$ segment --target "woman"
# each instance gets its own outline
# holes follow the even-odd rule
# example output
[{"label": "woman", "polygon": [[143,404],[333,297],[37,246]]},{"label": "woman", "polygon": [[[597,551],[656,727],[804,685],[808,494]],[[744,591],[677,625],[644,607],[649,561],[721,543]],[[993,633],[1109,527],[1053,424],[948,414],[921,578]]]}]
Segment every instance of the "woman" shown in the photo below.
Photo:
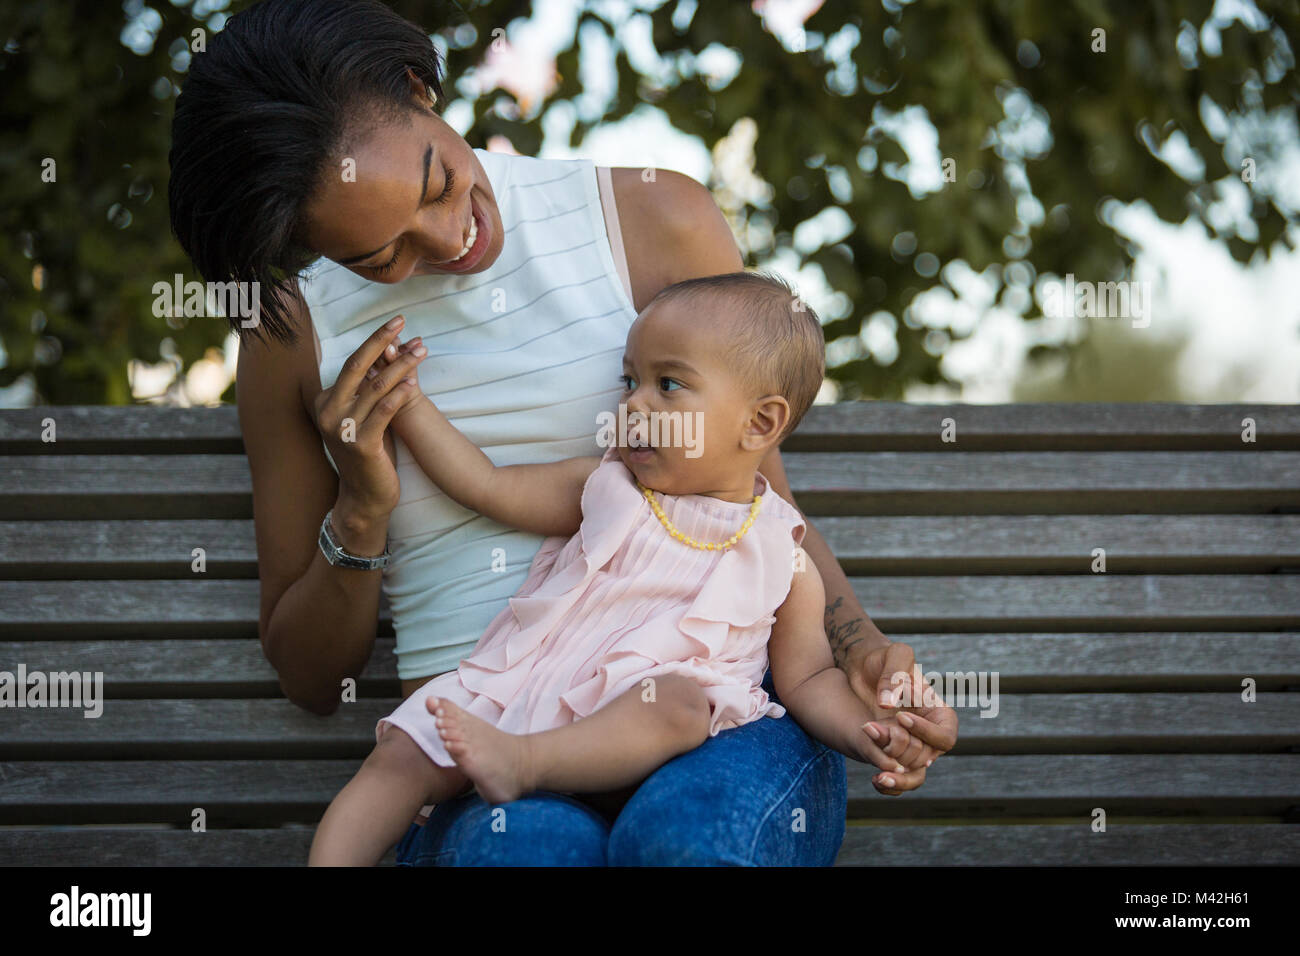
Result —
[{"label": "woman", "polygon": [[[436,54],[426,34],[374,0],[266,0],[234,17],[193,62],[174,117],[169,196],[174,231],[205,279],[259,283],[261,324],[241,333],[238,407],[252,475],[261,590],[260,638],[288,699],[321,715],[338,708],[341,682],[360,673],[373,648],[382,584],[392,608],[403,697],[460,661],[521,582],[542,539],[467,513],[430,483],[386,430],[392,415],[418,386],[498,464],[596,454],[597,415],[616,406],[624,335],[635,314],[662,288],[681,279],[742,269],[735,241],[706,188],[679,174],[530,159],[476,151],[438,116],[443,99]],[[844,833],[846,795],[843,757],[810,740],[787,716],[728,731],[660,769],[633,791],[585,800],[538,791],[495,811],[472,793],[415,822],[397,852],[400,864],[831,864]],[[878,717],[872,736],[898,765],[874,776],[877,791],[894,795],[921,785],[927,764],[955,743],[956,715],[942,704],[898,714],[895,677],[915,671],[910,647],[889,643],[867,618],[827,545],[811,524],[803,545],[827,582],[827,628],[839,664]],[[778,453],[761,468],[774,487],[793,502]],[[414,339],[433,353],[417,373]],[[382,374],[367,374],[382,353],[394,360]]]}]

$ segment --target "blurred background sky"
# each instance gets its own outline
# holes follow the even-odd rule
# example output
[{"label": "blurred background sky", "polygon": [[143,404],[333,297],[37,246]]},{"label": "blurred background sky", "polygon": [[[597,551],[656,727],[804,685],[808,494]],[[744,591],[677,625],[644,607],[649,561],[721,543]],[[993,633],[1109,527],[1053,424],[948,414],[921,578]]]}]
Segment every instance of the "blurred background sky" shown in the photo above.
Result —
[{"label": "blurred background sky", "polygon": [[[601,165],[676,169],[710,185],[733,226],[748,266],[775,270],[794,282],[827,324],[829,377],[819,400],[880,397],[925,401],[1300,401],[1300,132],[1296,120],[1295,4],[1242,0],[1060,5],[972,0],[970,4],[806,0],[729,3],[539,0],[535,3],[392,3],[428,29],[449,63],[447,122],[476,146],[556,158],[586,157]],[[91,226],[25,211],[25,192],[6,211],[0,265],[0,405],[133,400],[203,405],[231,399],[237,341],[208,319],[200,330],[166,326],[141,311],[154,281],[171,278],[177,250],[167,250],[165,165],[156,156],[68,184]],[[158,154],[190,54],[183,38],[195,23],[216,31],[241,3],[128,0],[112,13],[121,22],[104,70],[157,73],[122,91],[113,108],[137,111],[150,132],[135,148]],[[59,110],[59,97],[31,96],[43,56],[77,56],[48,42],[55,18],[2,19],[6,177],[60,148],[39,139],[51,125],[23,121],[22,110]],[[1044,285],[1068,271],[1082,279],[1130,279],[1151,284],[1151,322],[1142,329],[1121,318],[1057,318],[1042,314]],[[59,247],[59,232],[108,231],[108,250]],[[118,243],[131,230],[156,233],[140,250]],[[87,256],[135,255],[119,272]],[[88,357],[61,379],[60,365],[81,349]],[[59,135],[85,149],[76,119]],[[82,299],[122,298],[118,313]],[[89,65],[68,95],[95,80]],[[1106,31],[1107,52],[1096,51],[1094,29]],[[99,287],[87,297],[83,275],[94,275]],[[111,384],[119,366],[130,395]]]},{"label": "blurred background sky", "polygon": [[[1035,329],[995,301],[997,285],[958,265],[952,275],[953,295],[938,291],[926,310],[927,325],[973,329],[969,339],[950,345],[942,362],[960,388],[908,384],[906,400],[993,403],[1032,400],[1143,400],[1300,402],[1300,249],[1284,250],[1240,264],[1196,222],[1165,223],[1140,199],[1114,211],[1116,226],[1139,246],[1133,277],[1154,282],[1152,327],[1139,331],[1121,320],[1064,320]],[[550,158],[588,157],[602,166],[656,166],[679,170],[707,183],[715,175],[737,192],[755,192],[752,145],[743,139],[711,152],[696,138],[677,131],[662,112],[648,107],[632,117],[594,128],[577,150],[567,146],[573,117],[567,108],[551,111],[539,155]],[[530,100],[544,96],[555,55],[571,39],[582,0],[538,0],[533,17],[509,33],[517,49],[491,61],[485,82],[500,82]],[[943,186],[939,139],[923,108],[913,108],[897,124],[908,161],[895,172],[918,197]],[[754,4],[755,12],[788,49],[809,43],[803,23],[821,4],[820,0],[770,0]],[[1085,381],[1068,381],[1063,360],[1035,369],[1027,360],[1033,345],[1077,340],[1092,332]],[[1250,0],[1218,0],[1197,33],[1197,44],[1214,51],[1220,31],[1236,20],[1261,30],[1266,18]],[[826,313],[832,291],[817,267],[801,268],[796,255],[782,255],[760,263],[796,283],[820,315]],[[1293,112],[1278,132],[1286,145],[1278,173],[1291,214],[1300,213],[1300,137]],[[613,73],[607,48],[592,47],[582,66],[594,99],[608,97]],[[704,67],[723,80],[744,69],[743,56],[720,46],[708,51]],[[1212,214],[1249,222],[1245,184],[1228,181],[1232,189]],[[811,245],[835,238],[852,224],[840,217],[811,223],[803,242]],[[646,63],[657,59],[647,28],[623,35],[630,56]],[[895,350],[892,335],[873,335],[869,327],[863,336],[870,351],[886,362]],[[463,100],[446,117],[464,135],[471,117]],[[835,389],[826,389],[821,399],[833,401]]]}]

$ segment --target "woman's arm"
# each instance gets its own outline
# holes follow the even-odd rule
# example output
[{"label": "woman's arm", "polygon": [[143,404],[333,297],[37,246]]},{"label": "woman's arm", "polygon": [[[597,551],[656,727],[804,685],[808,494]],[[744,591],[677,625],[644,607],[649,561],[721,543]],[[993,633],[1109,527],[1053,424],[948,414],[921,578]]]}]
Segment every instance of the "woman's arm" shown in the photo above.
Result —
[{"label": "woman's arm", "polygon": [[806,732],[828,746],[854,759],[875,764],[882,772],[873,776],[873,784],[882,794],[897,794],[897,778],[907,769],[875,744],[863,726],[880,716],[854,693],[844,672],[835,664],[822,627],[822,610],[825,604],[825,591],[817,567],[810,563],[794,572],[788,596],[776,613],[768,646],[769,661],[777,697]]},{"label": "woman's arm", "polygon": [[[922,785],[928,764],[955,745],[957,726],[956,713],[914,683],[911,701],[931,700],[933,707],[901,707],[893,698],[899,690],[901,675],[912,677],[917,669],[912,648],[905,643],[891,642],[868,617],[843,570],[821,534],[805,516],[806,529],[802,545],[818,571],[824,592],[823,633],[835,663],[843,672],[852,691],[874,712],[873,729],[884,752],[909,769],[896,775],[893,794]],[[797,508],[778,448],[772,448],[759,467],[773,489]],[[902,710],[908,710],[906,730],[900,728],[897,721]],[[892,792],[878,787],[883,794]]]},{"label": "woman's arm", "polygon": [[[457,502],[504,525],[547,536],[576,534],[581,522],[581,494],[586,481],[601,459],[597,456],[575,457],[551,463],[496,466],[480,448],[460,432],[422,391],[415,395],[392,418],[392,431],[403,441],[420,467],[436,485]],[[424,356],[418,346],[411,353],[421,360]]]},{"label": "woman's arm", "polygon": [[[321,431],[309,411],[322,394],[306,307],[299,301],[292,306],[298,341],[292,346],[249,339],[239,347],[237,375],[238,414],[252,479],[260,592],[259,636],[266,657],[277,672],[282,690],[297,705],[318,714],[330,714],[340,705],[342,679],[359,675],[372,650],[378,619],[382,572],[331,567],[318,547],[319,528],[327,511],[333,509],[332,524],[343,548],[357,555],[378,555],[384,550],[388,518],[399,490],[390,450],[384,449],[382,417],[357,431],[358,442],[334,455],[344,477],[341,481],[324,455]],[[357,351],[379,353],[397,330],[380,330]],[[359,379],[367,364],[354,370]]]},{"label": "woman's arm", "polygon": [[[802,546],[815,563],[823,581],[826,597],[824,625],[835,664],[849,673],[853,672],[852,663],[860,652],[889,644],[889,640],[870,619],[856,596],[844,571],[820,533],[805,515],[806,530]],[[768,479],[773,489],[799,510],[789,485],[779,448],[772,448],[758,468]]]}]

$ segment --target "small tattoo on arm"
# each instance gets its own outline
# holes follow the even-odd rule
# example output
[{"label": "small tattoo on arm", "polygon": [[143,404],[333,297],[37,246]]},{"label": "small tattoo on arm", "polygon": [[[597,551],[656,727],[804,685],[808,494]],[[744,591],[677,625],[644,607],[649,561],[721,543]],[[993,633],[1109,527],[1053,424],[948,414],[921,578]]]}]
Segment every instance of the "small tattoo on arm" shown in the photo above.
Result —
[{"label": "small tattoo on arm", "polygon": [[846,667],[848,651],[856,644],[864,639],[861,632],[865,622],[863,618],[857,617],[842,621],[835,621],[835,612],[841,608],[843,597],[836,597],[832,603],[827,605],[824,620],[826,632],[836,665],[842,669]]}]

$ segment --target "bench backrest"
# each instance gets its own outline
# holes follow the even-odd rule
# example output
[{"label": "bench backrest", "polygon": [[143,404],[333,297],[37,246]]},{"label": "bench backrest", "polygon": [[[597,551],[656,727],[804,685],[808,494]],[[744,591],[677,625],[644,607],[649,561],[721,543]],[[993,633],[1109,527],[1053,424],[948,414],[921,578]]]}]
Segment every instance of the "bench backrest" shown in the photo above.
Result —
[{"label": "bench backrest", "polygon": [[[815,407],[782,449],[796,501],[828,539],[870,615],[887,635],[914,645],[921,664],[952,688],[971,678],[957,749],[936,764],[922,790],[894,800],[875,795],[867,766],[850,763],[850,828],[841,863],[1194,862],[1300,862],[1296,828],[1266,825],[1293,819],[1300,802],[1300,575],[1300,410],[1293,406],[1074,405],[954,406],[853,403]],[[325,719],[284,701],[257,639],[258,591],[249,474],[234,408],[64,407],[0,411],[0,672],[102,674],[102,715],[88,718],[82,708],[0,708],[0,863],[280,863],[305,861],[314,823],[372,746],[374,722],[397,703],[398,689],[386,603],[376,651],[358,682],[359,699]],[[977,697],[997,679],[996,715]]]}]

